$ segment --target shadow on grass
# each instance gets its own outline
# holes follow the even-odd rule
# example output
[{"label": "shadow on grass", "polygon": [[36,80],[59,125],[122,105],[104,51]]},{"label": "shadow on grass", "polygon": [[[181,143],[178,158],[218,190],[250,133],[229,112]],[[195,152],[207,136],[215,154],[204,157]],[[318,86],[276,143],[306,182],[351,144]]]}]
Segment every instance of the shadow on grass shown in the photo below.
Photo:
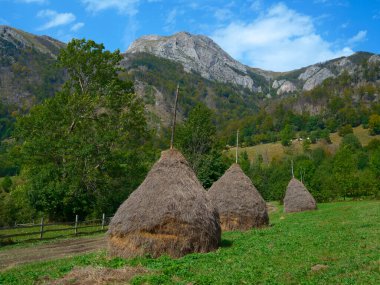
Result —
[{"label": "shadow on grass", "polygon": [[231,247],[233,245],[233,241],[225,239],[222,239],[221,242],[220,247],[225,248]]}]

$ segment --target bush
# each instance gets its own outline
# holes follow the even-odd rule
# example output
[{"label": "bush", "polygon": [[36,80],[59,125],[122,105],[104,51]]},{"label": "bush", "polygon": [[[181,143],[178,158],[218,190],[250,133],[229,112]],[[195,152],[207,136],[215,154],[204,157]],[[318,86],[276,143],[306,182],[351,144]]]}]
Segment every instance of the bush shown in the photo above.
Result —
[{"label": "bush", "polygon": [[339,128],[338,132],[339,136],[343,137],[348,134],[352,134],[353,133],[353,129],[351,125],[346,125],[342,126],[341,128]]},{"label": "bush", "polygon": [[370,116],[369,123],[370,134],[373,135],[375,135],[380,134],[380,115],[374,114]]},{"label": "bush", "polygon": [[355,151],[361,149],[362,147],[362,146],[358,138],[353,134],[348,134],[344,136],[340,145],[340,147],[342,147],[350,149],[351,151]]},{"label": "bush", "polygon": [[13,185],[11,178],[9,176],[5,176],[7,177],[4,177],[1,183],[1,187],[5,192],[9,193],[10,190],[12,185]]}]

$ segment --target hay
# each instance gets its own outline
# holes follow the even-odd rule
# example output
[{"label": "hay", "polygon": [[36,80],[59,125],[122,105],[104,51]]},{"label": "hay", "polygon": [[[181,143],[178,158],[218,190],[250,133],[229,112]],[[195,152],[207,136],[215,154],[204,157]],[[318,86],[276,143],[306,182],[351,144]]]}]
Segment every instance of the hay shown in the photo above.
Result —
[{"label": "hay", "polygon": [[306,188],[303,183],[296,179],[297,178],[292,178],[287,187],[286,193],[284,199],[284,212],[297,212],[311,210],[315,210],[317,207],[316,201]]},{"label": "hay", "polygon": [[247,230],[253,227],[260,227],[268,225],[269,219],[265,202],[248,177],[244,173],[238,164],[233,164],[219,180],[214,183],[208,192],[208,196],[217,208],[220,216],[222,230],[226,231],[237,230]]},{"label": "hay", "polygon": [[149,254],[154,257],[166,254],[172,257],[180,257],[191,252],[207,252],[217,249],[221,238],[221,232],[218,212],[209,200],[205,191],[182,154],[176,150],[163,151],[160,159],[153,167],[143,182],[118,209],[109,226],[108,235],[109,252],[111,256],[118,256],[127,258]]}]

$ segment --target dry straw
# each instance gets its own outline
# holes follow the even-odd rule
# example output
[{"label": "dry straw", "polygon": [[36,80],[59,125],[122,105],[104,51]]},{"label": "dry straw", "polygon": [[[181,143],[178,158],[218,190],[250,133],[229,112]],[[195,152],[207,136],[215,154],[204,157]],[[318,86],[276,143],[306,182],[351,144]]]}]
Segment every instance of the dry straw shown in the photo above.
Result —
[{"label": "dry straw", "polygon": [[288,184],[284,200],[284,212],[297,212],[309,210],[314,210],[318,207],[314,198],[306,188],[302,182],[293,177]]},{"label": "dry straw", "polygon": [[127,258],[149,254],[154,257],[166,254],[172,257],[180,257],[191,252],[207,252],[217,249],[221,238],[221,232],[218,212],[208,198],[206,193],[187,161],[179,151],[173,149],[162,152],[160,160],[153,167],[143,182],[118,209],[110,224],[108,234],[110,256],[118,256]]},{"label": "dry straw", "polygon": [[260,227],[268,225],[269,219],[266,207],[266,203],[251,181],[244,173],[238,164],[235,163],[229,168],[221,178],[212,185],[208,192],[208,196],[217,208],[220,216],[221,226],[223,231],[240,230],[247,230],[253,227]]}]

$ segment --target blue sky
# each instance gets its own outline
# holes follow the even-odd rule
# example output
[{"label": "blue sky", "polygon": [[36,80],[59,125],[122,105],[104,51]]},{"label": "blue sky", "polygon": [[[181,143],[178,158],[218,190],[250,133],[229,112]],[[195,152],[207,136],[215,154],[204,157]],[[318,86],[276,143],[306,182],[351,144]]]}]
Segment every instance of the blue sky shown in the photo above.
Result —
[{"label": "blue sky", "polygon": [[66,42],[73,38],[85,38],[104,43],[107,49],[125,51],[134,39],[147,34],[170,35],[176,32],[183,31],[210,36],[216,42],[234,58],[249,66],[278,71],[290,70],[341,56],[349,55],[356,51],[367,51],[380,54],[380,0],[315,0],[305,1],[301,0],[283,1],[259,0],[244,1],[202,0],[175,1],[169,0],[0,0],[0,24],[13,26],[31,33],[50,36]]}]

